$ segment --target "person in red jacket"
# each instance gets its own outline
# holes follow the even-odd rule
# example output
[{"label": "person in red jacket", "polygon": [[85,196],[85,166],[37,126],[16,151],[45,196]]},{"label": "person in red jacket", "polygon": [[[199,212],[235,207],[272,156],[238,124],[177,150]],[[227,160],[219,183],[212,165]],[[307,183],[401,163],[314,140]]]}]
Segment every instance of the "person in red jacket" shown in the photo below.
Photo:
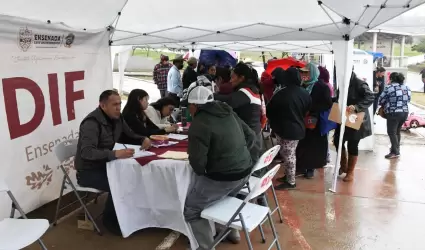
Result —
[{"label": "person in red jacket", "polygon": [[260,83],[262,85],[264,93],[263,94],[265,98],[267,104],[273,95],[274,89],[274,83],[273,79],[271,75],[265,71],[264,71],[261,76]]}]

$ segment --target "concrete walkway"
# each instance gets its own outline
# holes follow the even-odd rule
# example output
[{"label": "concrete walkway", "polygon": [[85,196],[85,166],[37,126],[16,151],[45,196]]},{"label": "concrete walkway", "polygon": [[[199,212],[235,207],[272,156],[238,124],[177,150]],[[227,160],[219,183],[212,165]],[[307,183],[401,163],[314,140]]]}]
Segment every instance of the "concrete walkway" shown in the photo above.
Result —
[{"label": "concrete walkway", "polygon": [[[402,137],[402,157],[397,160],[387,160],[383,157],[388,151],[388,138],[377,135],[375,152],[361,152],[355,174],[356,180],[352,183],[345,183],[338,179],[338,192],[334,194],[326,192],[331,184],[333,168],[317,171],[314,180],[297,179],[297,189],[290,191],[278,191],[279,200],[284,216],[284,223],[281,224],[275,219],[283,250],[308,250],[312,249],[323,250],[376,250],[380,249],[391,250],[424,250],[422,241],[425,237],[423,227],[425,223],[425,170],[423,162],[425,162],[425,146],[422,138]],[[77,220],[75,216],[70,216],[56,227],[49,230],[43,238],[49,249],[72,250],[125,250],[136,249],[147,250],[156,249],[171,231],[164,229],[147,229],[136,233],[126,239],[106,233],[101,237],[92,232],[76,229]],[[216,250],[243,250],[248,249],[243,239],[238,246],[223,242]],[[260,241],[259,231],[255,230],[251,234],[255,249],[268,249]],[[180,236],[170,249],[185,249],[187,243],[184,236]],[[271,238],[271,232],[265,223],[264,229],[269,243]],[[90,208],[100,212],[101,203]],[[26,249],[39,249],[37,244]],[[53,214],[46,214],[46,218],[51,219]]]}]

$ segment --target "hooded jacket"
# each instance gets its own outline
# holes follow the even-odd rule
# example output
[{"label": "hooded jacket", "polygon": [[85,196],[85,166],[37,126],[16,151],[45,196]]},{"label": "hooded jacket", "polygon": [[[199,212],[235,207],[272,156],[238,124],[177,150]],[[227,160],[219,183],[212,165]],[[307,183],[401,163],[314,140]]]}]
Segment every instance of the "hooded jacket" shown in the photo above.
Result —
[{"label": "hooded jacket", "polygon": [[300,140],[304,138],[305,134],[305,126],[304,119],[310,108],[311,100],[309,93],[301,87],[301,79],[298,70],[295,68],[290,68],[285,71],[281,68],[277,68],[272,73],[276,83],[280,88],[276,91],[267,105],[266,112],[272,130],[281,138],[287,140]]},{"label": "hooded jacket", "polygon": [[262,115],[261,108],[262,103],[259,91],[255,84],[251,79],[246,82],[240,83],[234,90],[230,95],[221,95],[217,94],[213,96],[216,99],[225,102],[232,107],[235,113],[258,135],[261,131],[261,117]]},{"label": "hooded jacket", "polygon": [[229,105],[218,101],[214,101],[200,106],[193,119],[188,134],[189,138],[188,151],[190,164],[197,175],[204,175],[212,180],[221,181],[234,181],[242,179],[251,174],[251,170],[253,165],[250,152],[254,148],[255,134],[235,113]]}]

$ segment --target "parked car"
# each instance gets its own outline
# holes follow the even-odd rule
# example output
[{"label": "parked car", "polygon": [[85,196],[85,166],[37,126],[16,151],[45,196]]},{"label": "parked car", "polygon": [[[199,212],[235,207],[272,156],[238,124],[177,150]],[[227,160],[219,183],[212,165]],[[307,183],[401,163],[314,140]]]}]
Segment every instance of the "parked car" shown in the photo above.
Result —
[{"label": "parked car", "polygon": [[425,119],[424,115],[416,114],[412,112],[413,113],[410,113],[407,119],[404,123],[402,127],[403,130],[408,130],[412,128],[414,128],[425,127]]}]

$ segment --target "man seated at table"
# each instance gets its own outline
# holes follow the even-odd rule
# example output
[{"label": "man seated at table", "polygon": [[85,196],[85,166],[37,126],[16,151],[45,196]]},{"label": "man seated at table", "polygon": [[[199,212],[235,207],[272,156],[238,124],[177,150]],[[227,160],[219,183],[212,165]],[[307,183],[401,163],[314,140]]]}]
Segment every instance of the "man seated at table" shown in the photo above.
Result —
[{"label": "man seated at table", "polygon": [[[78,144],[75,159],[75,165],[77,172],[77,180],[79,185],[83,187],[89,187],[101,190],[109,193],[104,209],[103,222],[106,228],[113,233],[120,235],[121,233],[115,212],[107,176],[106,167],[107,162],[117,159],[129,158],[133,156],[135,150],[131,149],[113,150],[115,143],[118,142],[137,145],[141,145],[144,149],[150,147],[151,143],[149,139],[135,134],[127,125],[121,116],[121,99],[118,93],[112,90],[106,90],[100,95],[98,107],[83,119],[80,125]],[[123,132],[128,138],[124,141],[119,141]]]},{"label": "man seated at table", "polygon": [[[230,106],[222,102],[214,101],[213,94],[209,89],[203,86],[197,86],[190,90],[188,96],[189,110],[193,118],[188,134],[189,138],[188,145],[189,162],[196,175],[186,199],[184,213],[185,219],[190,223],[195,237],[200,245],[199,249],[208,249],[209,245],[213,243],[213,237],[210,225],[207,220],[201,219],[200,215],[203,209],[226,196],[230,195],[235,196],[247,181],[252,169],[252,161],[249,149],[255,144],[255,134],[233,111]],[[228,239],[235,243],[240,241],[239,231],[231,231]]]}]

